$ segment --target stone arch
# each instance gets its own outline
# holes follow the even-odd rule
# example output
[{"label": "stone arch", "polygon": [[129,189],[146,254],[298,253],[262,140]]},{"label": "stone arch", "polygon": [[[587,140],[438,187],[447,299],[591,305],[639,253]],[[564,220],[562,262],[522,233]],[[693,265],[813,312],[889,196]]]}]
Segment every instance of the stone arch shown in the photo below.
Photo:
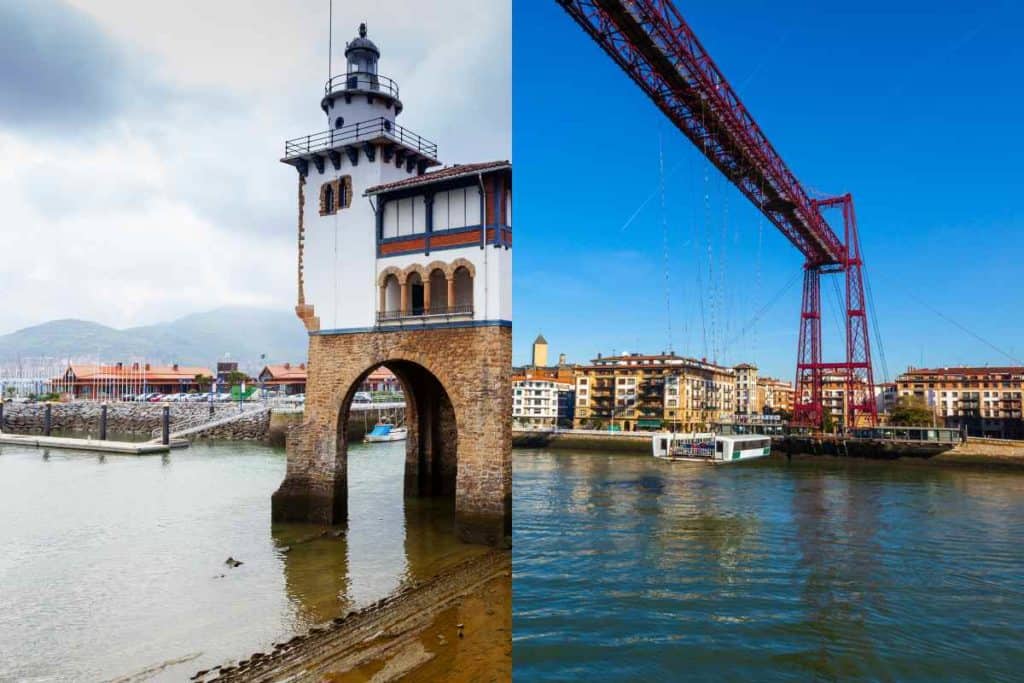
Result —
[{"label": "stone arch", "polygon": [[410,393],[407,420],[417,431],[407,445],[405,491],[408,496],[445,495],[454,487],[455,532],[464,540],[495,545],[509,542],[511,514],[511,394],[511,329],[503,326],[318,335],[309,336],[309,374],[304,422],[291,428],[287,436],[287,467],[285,479],[273,498],[273,521],[341,524],[347,520],[347,433],[341,433],[341,416],[349,410],[356,389],[371,369],[383,365],[394,370]]},{"label": "stone arch", "polygon": [[448,264],[440,260],[436,260],[431,262],[425,267],[425,271],[429,274],[434,272],[435,270],[439,270],[443,273],[447,274]]},{"label": "stone arch", "polygon": [[427,272],[421,264],[411,264],[402,271],[403,274],[401,282],[407,282],[409,277],[412,273],[416,273],[420,275],[421,279],[427,279]]},{"label": "stone arch", "polygon": [[377,283],[379,287],[384,286],[389,275],[394,275],[400,285],[405,281],[405,273],[400,269],[393,266],[389,266],[382,271],[378,276]]},{"label": "stone arch", "polygon": [[335,462],[336,470],[347,478],[347,450],[350,441],[348,431],[354,396],[368,375],[381,366],[393,372],[402,386],[406,404],[405,413],[405,425],[407,429],[404,487],[405,496],[418,497],[451,497],[455,495],[458,467],[458,423],[455,406],[442,381],[422,364],[413,361],[397,358],[374,365],[361,372],[343,392],[337,393]]},{"label": "stone arch", "polygon": [[475,265],[467,259],[460,257],[449,263],[447,273],[449,277],[453,277],[458,268],[463,267],[467,269],[471,277],[475,279],[476,273]]}]

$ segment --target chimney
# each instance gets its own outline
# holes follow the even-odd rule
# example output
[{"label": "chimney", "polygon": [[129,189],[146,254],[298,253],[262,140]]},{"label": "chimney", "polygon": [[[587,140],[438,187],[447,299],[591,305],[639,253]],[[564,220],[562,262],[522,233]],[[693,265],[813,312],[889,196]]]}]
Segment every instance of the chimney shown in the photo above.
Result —
[{"label": "chimney", "polygon": [[285,369],[291,369],[290,362],[287,362],[283,364]]},{"label": "chimney", "polygon": [[123,362],[117,362],[116,367],[119,370],[123,369]]},{"label": "chimney", "polygon": [[172,367],[173,371],[177,371],[179,370],[179,366],[176,362]]},{"label": "chimney", "polygon": [[138,369],[139,371],[139,364],[138,362],[134,362],[132,366],[132,369],[137,371]]},{"label": "chimney", "polygon": [[150,364],[146,362],[144,370],[149,371],[151,368]]}]

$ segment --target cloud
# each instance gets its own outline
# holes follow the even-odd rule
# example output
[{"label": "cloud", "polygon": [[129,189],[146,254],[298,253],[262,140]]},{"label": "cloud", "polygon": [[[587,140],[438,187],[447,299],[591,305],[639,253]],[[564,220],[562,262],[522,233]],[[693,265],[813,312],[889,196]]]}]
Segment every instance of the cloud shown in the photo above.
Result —
[{"label": "cloud", "polygon": [[[0,311],[0,333],[53,318],[78,317],[120,327],[156,322],[189,312],[240,304],[291,308],[294,299],[295,170],[279,162],[284,140],[326,128],[319,104],[327,74],[327,11],[323,0],[284,3],[267,0],[181,0],[175,3],[144,3],[121,0],[44,0],[32,3],[0,2],[0,157],[6,162],[0,170],[0,234],[11,257],[0,260],[0,289],[17,291],[20,305]],[[510,158],[510,2],[335,1],[334,73],[343,71],[343,46],[363,20],[382,51],[381,72],[399,81],[405,107],[400,123],[438,143],[443,162]]]},{"label": "cloud", "polygon": [[123,80],[126,71],[123,56],[108,40],[96,22],[85,14],[53,0],[40,0],[30,3],[0,0],[0,105],[0,125],[67,135],[108,122],[124,106],[126,93]]}]

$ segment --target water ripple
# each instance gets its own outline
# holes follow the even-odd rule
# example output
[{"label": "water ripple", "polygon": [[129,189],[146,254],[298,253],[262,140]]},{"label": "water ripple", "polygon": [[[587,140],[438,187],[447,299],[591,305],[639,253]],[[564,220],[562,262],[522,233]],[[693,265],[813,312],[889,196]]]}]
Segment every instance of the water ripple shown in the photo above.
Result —
[{"label": "water ripple", "polygon": [[598,680],[877,680],[881,681],[1018,680],[1024,661],[1016,630],[1024,620],[1024,553],[1024,477],[1002,473],[947,471],[876,464],[761,464],[724,468],[680,466],[635,456],[524,452],[514,455],[514,651],[516,679],[525,681]]}]

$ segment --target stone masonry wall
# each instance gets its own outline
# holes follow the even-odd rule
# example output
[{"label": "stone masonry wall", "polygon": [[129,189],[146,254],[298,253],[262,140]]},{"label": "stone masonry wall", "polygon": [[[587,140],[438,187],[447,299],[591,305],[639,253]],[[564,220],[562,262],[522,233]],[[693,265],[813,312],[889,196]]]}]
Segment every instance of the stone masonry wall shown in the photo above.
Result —
[{"label": "stone masonry wall", "polygon": [[[108,435],[149,435],[161,426],[163,404],[122,402],[108,403]],[[99,402],[78,401],[51,404],[51,428],[55,431],[88,434],[98,438],[101,406]],[[196,435],[190,438],[237,440],[265,440],[269,434],[269,410],[267,414],[250,416]],[[4,404],[2,429],[15,433],[43,433],[45,404],[31,404],[7,402]],[[177,424],[210,417],[210,405],[206,403],[176,403],[169,403],[172,432]],[[240,412],[236,403],[213,403],[213,418],[225,417]],[[250,410],[251,406],[244,404],[243,410]]]},{"label": "stone masonry wall", "polygon": [[[450,400],[457,438],[441,433],[444,443],[457,442],[455,500],[458,530],[463,539],[499,545],[507,540],[511,526],[511,358],[511,328],[496,326],[441,329],[388,331],[310,336],[305,422],[293,427],[288,434],[288,457],[286,478],[274,498],[274,520],[340,523],[347,517],[347,446],[338,439],[339,418],[344,414],[361,379],[372,369],[380,365],[391,368],[403,381],[416,376],[418,367],[435,377]],[[416,406],[409,404],[410,448],[416,448]],[[439,430],[448,430],[444,406],[438,416]],[[406,391],[416,394],[416,386],[409,386]]]}]

